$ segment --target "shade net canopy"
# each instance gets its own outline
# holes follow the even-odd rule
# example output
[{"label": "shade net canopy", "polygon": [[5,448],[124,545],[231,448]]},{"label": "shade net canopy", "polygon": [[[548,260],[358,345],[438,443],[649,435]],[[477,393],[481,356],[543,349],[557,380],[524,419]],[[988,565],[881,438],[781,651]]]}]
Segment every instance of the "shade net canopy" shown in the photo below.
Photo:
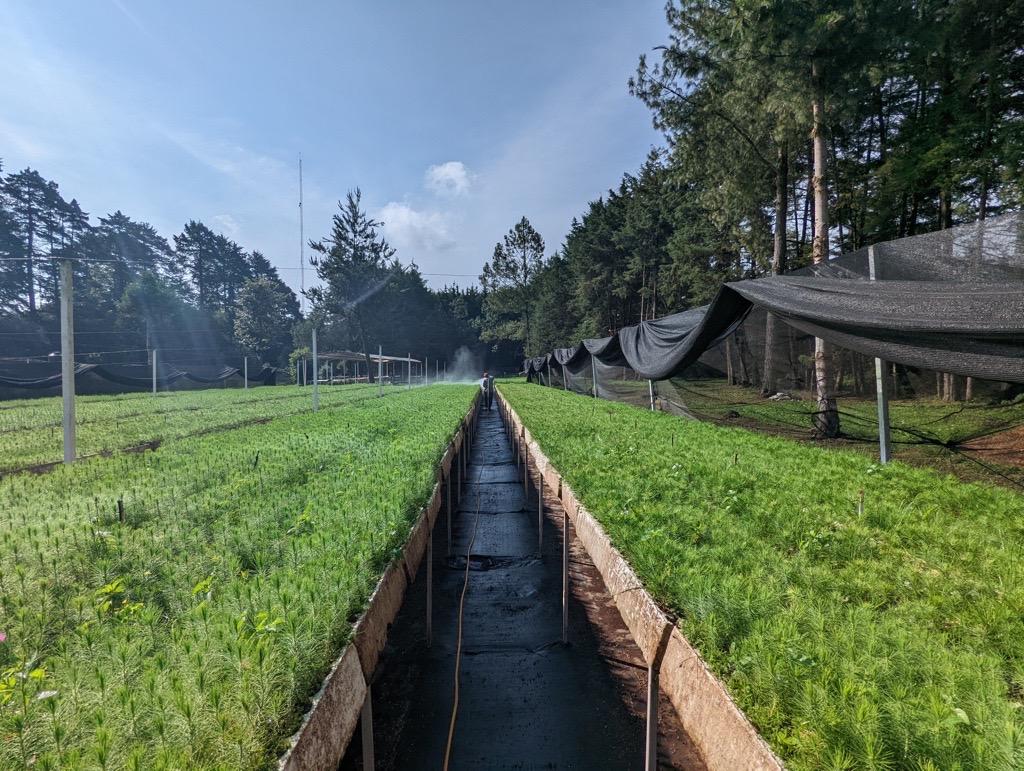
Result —
[{"label": "shade net canopy", "polygon": [[[973,224],[876,245],[783,275],[726,283],[709,305],[623,328],[610,337],[584,341],[523,362],[528,378],[577,392],[670,411],[680,415],[809,439],[819,414],[815,392],[814,338],[824,339],[829,388],[838,401],[841,442],[876,443],[879,433],[876,393],[876,359],[880,362],[890,401],[892,437],[898,457],[921,451],[956,456],[953,462],[1024,486],[1024,216],[1015,212]],[[560,382],[540,375],[550,367],[562,373]]]}]

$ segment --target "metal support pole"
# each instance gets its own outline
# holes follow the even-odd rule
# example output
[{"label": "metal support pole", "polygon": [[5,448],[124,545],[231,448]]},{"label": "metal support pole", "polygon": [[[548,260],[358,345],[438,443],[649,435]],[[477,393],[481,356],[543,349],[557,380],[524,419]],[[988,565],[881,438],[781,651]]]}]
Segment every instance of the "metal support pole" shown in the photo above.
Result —
[{"label": "metal support pole", "polygon": [[411,357],[411,353],[407,353],[407,390],[412,388],[412,383],[411,366],[412,362]]},{"label": "metal support pole", "polygon": [[543,542],[544,505],[543,498],[543,492],[544,486],[543,477],[538,469],[539,474],[538,491],[538,554],[542,556]]},{"label": "metal support pole", "polygon": [[317,330],[313,326],[312,333],[312,346],[313,368],[312,398],[313,408],[314,412],[318,411],[319,407],[318,374],[318,366],[319,362],[318,358],[317,341]]},{"label": "metal support pole", "polygon": [[[879,428],[879,440],[880,462],[884,464],[888,463],[891,459],[892,452],[888,397],[890,389],[889,385],[890,379],[888,362],[879,358],[875,358],[875,368],[878,424]],[[877,269],[874,245],[868,247],[869,280],[873,281],[877,280]]]},{"label": "metal support pole", "polygon": [[563,390],[569,390],[568,386],[568,382],[567,371],[565,366],[563,363],[562,367],[563,377]]},{"label": "metal support pole", "polygon": [[452,525],[453,515],[451,489],[451,472],[450,472],[445,484],[446,498],[446,507],[447,541],[446,556],[450,556],[452,549]]},{"label": "metal support pole", "polygon": [[328,361],[328,375],[329,373],[328,382],[329,386],[334,384],[333,359]]},{"label": "metal support pole", "polygon": [[562,517],[563,531],[562,568],[562,640],[563,644],[568,644],[568,611],[569,589],[569,520],[567,511],[563,506],[563,519]]},{"label": "metal support pole", "polygon": [[649,379],[650,410],[655,412],[655,399],[653,381]]},{"label": "metal support pole", "polygon": [[432,594],[433,572],[433,530],[428,533],[427,549],[426,560],[427,558],[426,577],[426,642],[428,649],[432,644]]},{"label": "metal support pole", "polygon": [[658,708],[659,690],[659,665],[653,662],[648,665],[648,675],[645,738],[645,771],[657,771]]},{"label": "metal support pole", "polygon": [[363,767],[364,771],[372,771],[375,767],[373,727],[372,708],[372,696],[370,688],[368,686],[361,713],[361,728],[363,763]]},{"label": "metal support pole", "polygon": [[244,389],[247,390],[249,386],[248,379],[248,362],[247,357],[245,355],[243,365],[243,371]]},{"label": "metal support pole", "polygon": [[591,356],[592,384],[592,389],[593,397],[596,398],[598,397],[598,385],[597,380],[596,361],[592,354]]},{"label": "metal support pole", "polygon": [[152,394],[157,395],[157,383],[158,361],[158,349],[154,348],[152,351]]},{"label": "metal support pole", "polygon": [[60,266],[60,320],[61,344],[63,419],[63,455],[65,464],[73,463],[77,457],[76,446],[76,412],[75,389],[74,336],[73,303],[73,263],[69,260],[62,260]]},{"label": "metal support pole", "polygon": [[378,395],[379,397],[383,395],[382,386],[383,364],[382,350],[382,346],[379,344],[378,351]]}]

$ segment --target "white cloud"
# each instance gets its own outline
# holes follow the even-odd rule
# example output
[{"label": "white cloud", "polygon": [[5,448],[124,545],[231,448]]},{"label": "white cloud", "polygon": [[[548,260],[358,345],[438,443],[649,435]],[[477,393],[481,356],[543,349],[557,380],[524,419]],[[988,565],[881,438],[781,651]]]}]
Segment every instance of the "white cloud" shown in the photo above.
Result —
[{"label": "white cloud", "polygon": [[466,195],[472,183],[472,176],[464,164],[460,161],[449,161],[444,163],[430,166],[425,173],[425,184],[428,189],[440,195],[455,196]]},{"label": "white cloud", "polygon": [[449,216],[443,212],[418,210],[402,202],[389,202],[375,214],[375,218],[383,222],[383,231],[389,240],[398,250],[403,260],[418,259],[425,252],[441,252],[452,248],[457,244],[450,234]]},{"label": "white cloud", "polygon": [[210,218],[214,230],[227,237],[233,240],[239,239],[242,230],[237,220],[231,214],[223,213],[214,215]]}]

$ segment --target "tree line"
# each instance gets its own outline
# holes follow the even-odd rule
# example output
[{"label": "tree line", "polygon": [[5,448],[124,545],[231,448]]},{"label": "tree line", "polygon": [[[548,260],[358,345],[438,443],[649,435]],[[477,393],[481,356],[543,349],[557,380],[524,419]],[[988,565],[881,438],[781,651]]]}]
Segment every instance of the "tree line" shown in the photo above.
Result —
[{"label": "tree line", "polygon": [[[1019,207],[1024,194],[1024,61],[1021,54],[1024,5],[1016,0],[816,0],[797,2],[671,0],[666,7],[667,35],[652,58],[643,54],[627,87],[648,106],[667,143],[574,221],[560,250],[518,272],[530,285],[517,291],[522,303],[513,325],[490,324],[490,334],[509,333],[532,356],[585,337],[609,335],[622,326],[706,303],[724,281],[775,274],[873,243],[943,229]],[[835,433],[839,420],[831,394],[833,355],[819,340],[813,367],[823,433]]]},{"label": "tree line", "polygon": [[72,259],[74,268],[76,359],[109,363],[144,363],[153,348],[161,352],[161,362],[233,364],[244,354],[281,367],[308,349],[312,323],[322,328],[322,350],[339,349],[375,352],[380,345],[390,354],[448,360],[463,345],[481,362],[505,353],[507,366],[514,369],[516,356],[509,345],[489,351],[479,340],[478,322],[484,295],[477,287],[429,289],[415,264],[402,265],[391,248],[375,234],[379,225],[362,210],[358,190],[341,203],[330,235],[313,243],[313,265],[326,283],[307,292],[314,311],[304,319],[296,296],[263,253],[249,250],[195,219],[168,240],[150,225],[116,211],[93,222],[75,198],[66,199],[57,184],[31,169],[5,175],[0,165],[0,356],[10,367],[26,360],[44,360],[59,348],[59,259]]}]

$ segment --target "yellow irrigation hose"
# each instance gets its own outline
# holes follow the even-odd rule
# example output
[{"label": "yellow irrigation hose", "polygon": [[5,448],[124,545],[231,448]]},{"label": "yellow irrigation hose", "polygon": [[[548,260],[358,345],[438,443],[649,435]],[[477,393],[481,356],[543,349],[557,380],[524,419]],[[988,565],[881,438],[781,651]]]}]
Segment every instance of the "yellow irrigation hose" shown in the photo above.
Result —
[{"label": "yellow irrigation hose", "polygon": [[478,482],[476,519],[466,555],[466,565],[463,588],[460,598],[457,626],[457,643],[454,676],[454,696],[443,766],[444,771],[448,771],[456,721],[459,703],[459,687],[462,639],[464,601],[468,587],[470,564],[470,559],[480,519],[480,493]]}]

